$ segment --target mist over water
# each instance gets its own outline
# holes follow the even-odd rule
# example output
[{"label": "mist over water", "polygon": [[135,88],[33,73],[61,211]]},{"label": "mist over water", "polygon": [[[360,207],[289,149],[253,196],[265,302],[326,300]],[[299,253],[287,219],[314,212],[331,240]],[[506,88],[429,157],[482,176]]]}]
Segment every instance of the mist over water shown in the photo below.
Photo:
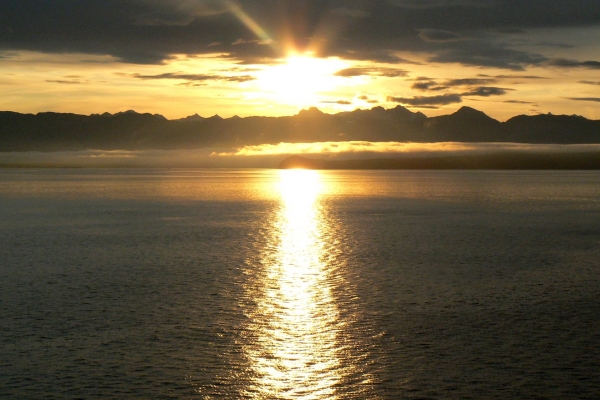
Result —
[{"label": "mist over water", "polygon": [[411,171],[143,170],[3,170],[0,178],[0,395],[15,398],[296,398],[314,399],[415,398],[599,398],[600,328],[600,284],[600,176],[599,172]]},{"label": "mist over water", "polygon": [[[425,158],[464,156],[487,156],[495,160],[499,155],[526,156],[536,155],[551,159],[557,155],[600,156],[600,144],[546,144],[471,142],[437,142],[431,143],[399,142],[338,141],[331,142],[291,143],[265,144],[232,148],[195,148],[183,150],[99,150],[43,152],[35,151],[11,152],[0,152],[0,167],[26,167],[141,168],[277,168],[281,161],[290,156],[300,154],[315,158],[335,160],[386,158]],[[552,167],[551,161],[546,163],[544,168]],[[559,164],[553,167],[560,169],[565,168]]]}]

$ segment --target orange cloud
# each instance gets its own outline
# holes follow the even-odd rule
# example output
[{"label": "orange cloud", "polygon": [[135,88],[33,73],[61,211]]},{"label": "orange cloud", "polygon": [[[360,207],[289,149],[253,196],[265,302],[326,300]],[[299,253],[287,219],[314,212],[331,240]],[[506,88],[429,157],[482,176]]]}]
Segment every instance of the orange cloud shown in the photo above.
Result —
[{"label": "orange cloud", "polygon": [[309,155],[341,155],[346,154],[350,155],[359,153],[394,154],[427,153],[464,153],[510,151],[542,151],[546,152],[583,151],[600,151],[600,145],[549,145],[514,143],[473,143],[451,142],[428,143],[396,142],[347,141],[343,142],[288,143],[268,144],[245,146],[231,152],[213,152],[211,156],[265,156],[298,154]]}]

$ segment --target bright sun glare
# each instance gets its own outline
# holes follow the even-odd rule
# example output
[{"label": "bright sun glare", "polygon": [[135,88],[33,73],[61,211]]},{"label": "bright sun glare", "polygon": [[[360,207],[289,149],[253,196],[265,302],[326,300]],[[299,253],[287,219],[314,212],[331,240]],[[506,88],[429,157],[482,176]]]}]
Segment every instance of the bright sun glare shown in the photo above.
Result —
[{"label": "bright sun glare", "polygon": [[319,94],[335,89],[338,77],[334,76],[335,72],[346,67],[345,61],[335,58],[316,58],[307,54],[303,55],[292,55],[287,58],[284,63],[269,67],[259,73],[256,83],[259,90],[272,99],[281,103],[300,106],[313,105],[318,102]]},{"label": "bright sun glare", "polygon": [[321,190],[321,185],[319,173],[313,170],[295,169],[280,170],[280,191],[289,213],[288,217],[290,218],[294,215],[300,215],[304,212],[306,212],[306,208],[311,209],[316,198]]}]

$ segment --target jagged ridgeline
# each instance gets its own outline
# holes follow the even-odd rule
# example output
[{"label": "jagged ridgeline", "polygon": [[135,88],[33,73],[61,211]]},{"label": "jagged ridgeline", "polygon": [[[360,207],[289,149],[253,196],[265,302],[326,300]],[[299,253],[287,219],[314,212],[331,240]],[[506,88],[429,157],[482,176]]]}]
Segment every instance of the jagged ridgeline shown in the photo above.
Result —
[{"label": "jagged ridgeline", "polygon": [[190,149],[208,147],[237,147],[246,145],[332,141],[388,141],[411,142],[500,142],[566,144],[600,143],[600,121],[577,116],[556,115],[516,116],[505,122],[500,122],[473,108],[463,107],[453,114],[429,118],[420,112],[413,112],[401,106],[391,109],[376,107],[370,110],[359,110],[331,115],[312,108],[289,117],[235,117],[224,119],[216,115],[207,119],[197,115],[177,120],[169,120],[158,114],[142,114],[131,111],[114,114],[93,114],[89,116],[61,113],[22,114],[14,112],[0,112],[0,151],[67,151],[92,149],[107,150]]}]

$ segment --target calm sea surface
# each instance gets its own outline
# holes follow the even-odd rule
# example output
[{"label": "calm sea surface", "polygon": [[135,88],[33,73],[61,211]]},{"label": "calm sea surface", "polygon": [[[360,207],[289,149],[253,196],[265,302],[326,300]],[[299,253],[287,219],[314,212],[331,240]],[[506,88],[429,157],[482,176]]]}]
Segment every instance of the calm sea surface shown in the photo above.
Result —
[{"label": "calm sea surface", "polygon": [[152,170],[0,169],[0,397],[27,399],[111,398],[254,399],[600,399],[600,172],[404,171]]}]

